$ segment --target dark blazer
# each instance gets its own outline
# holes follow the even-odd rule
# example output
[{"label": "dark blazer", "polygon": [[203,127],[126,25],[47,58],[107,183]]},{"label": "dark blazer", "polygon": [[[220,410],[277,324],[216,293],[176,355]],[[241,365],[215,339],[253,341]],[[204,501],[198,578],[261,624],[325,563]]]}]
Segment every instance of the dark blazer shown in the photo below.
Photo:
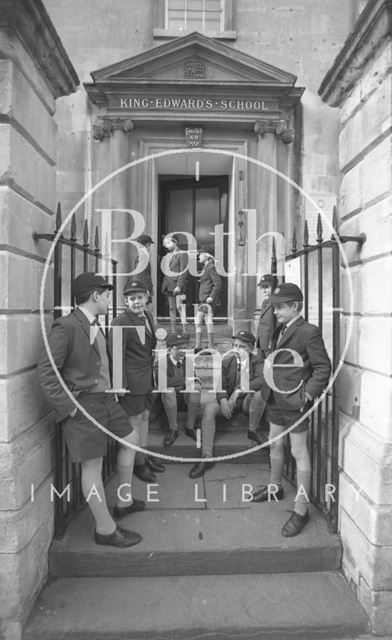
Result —
[{"label": "dark blazer", "polygon": [[[145,314],[149,321],[153,332],[151,336],[146,329],[144,345],[137,331],[138,330],[129,327],[145,327],[144,320],[128,309],[126,311],[115,318],[112,323],[112,326],[123,326],[122,340],[123,352],[123,378],[125,387],[135,395],[146,395],[153,387],[153,351],[156,345],[156,338],[153,317],[147,310]],[[110,332],[110,344],[112,350],[112,332]]]},{"label": "dark blazer", "polygon": [[177,286],[181,288],[181,293],[185,293],[185,289],[188,276],[188,259],[187,252],[179,250],[173,252],[169,265],[170,271],[181,273],[185,268],[185,272],[177,277],[172,277],[165,274],[163,280],[161,287],[161,291],[166,295],[173,295],[173,291]]},{"label": "dark blazer", "polygon": [[[137,274],[136,274],[135,278],[140,279],[145,285],[151,297],[153,293],[153,287],[151,271],[151,265],[149,261],[148,263],[144,270]],[[137,256],[135,263],[135,269],[139,262],[139,256]]]},{"label": "dark blazer", "polygon": [[[76,396],[82,391],[93,389],[97,384],[101,361],[99,349],[96,340],[91,346],[90,341],[90,325],[88,319],[80,309],[76,308],[74,312],[66,316],[56,319],[48,337],[48,342],[53,359],[66,386]],[[37,371],[41,387],[50,405],[54,408],[56,421],[60,422],[74,410],[75,406],[60,383],[44,348],[37,365]]]},{"label": "dark blazer", "polygon": [[205,266],[199,278],[199,303],[207,302],[206,301],[209,296],[213,299],[212,303],[214,306],[220,304],[220,294],[222,286],[222,282],[221,278],[217,272],[213,262],[208,262]]},{"label": "dark blazer", "polygon": [[273,307],[269,300],[264,300],[261,306],[261,313],[256,334],[256,344],[257,348],[265,352],[269,349],[272,335],[276,327],[276,319]]},{"label": "dark blazer", "polygon": [[[274,399],[277,405],[283,409],[301,409],[305,402],[305,391],[314,399],[320,395],[327,384],[331,373],[331,365],[319,328],[307,322],[303,317],[299,316],[293,324],[289,326],[277,346],[281,326],[277,327],[272,337],[271,344],[272,351],[278,350],[274,363],[278,365],[293,365],[293,355],[285,349],[290,349],[298,353],[303,362],[303,366],[276,367],[273,371],[273,378],[275,386],[283,391],[288,391],[301,384],[299,390],[288,394],[279,393],[274,390]],[[271,400],[271,388],[263,383],[262,394],[266,401]]]},{"label": "dark blazer", "polygon": [[[235,389],[238,388],[237,382],[238,362],[236,357],[234,354],[230,354],[222,359],[222,386],[223,392],[217,392],[217,400],[219,401],[223,398],[229,398]],[[263,374],[263,362],[259,355],[250,354],[249,359],[249,390],[257,391],[261,389],[264,381]]]},{"label": "dark blazer", "polygon": [[[167,388],[173,387],[177,391],[184,390],[186,385],[185,376],[185,361],[183,360],[180,367],[176,367],[173,363],[171,359],[169,353],[167,356],[166,362]],[[157,366],[157,362],[154,367],[154,373],[157,380],[158,373]]]}]

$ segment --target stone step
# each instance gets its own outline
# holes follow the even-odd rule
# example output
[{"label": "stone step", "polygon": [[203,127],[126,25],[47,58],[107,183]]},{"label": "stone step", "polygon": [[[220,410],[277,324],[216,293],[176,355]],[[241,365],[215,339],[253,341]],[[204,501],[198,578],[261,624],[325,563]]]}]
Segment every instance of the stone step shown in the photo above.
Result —
[{"label": "stone step", "polygon": [[[269,458],[269,450],[265,446],[261,448],[247,439],[247,424],[242,424],[239,429],[227,432],[218,428],[215,438],[214,457],[229,457],[231,462],[251,463],[252,462],[267,462]],[[183,427],[180,422],[180,428],[179,435],[172,446],[168,447],[163,447],[163,439],[166,432],[162,430],[151,430],[149,435],[148,446],[148,450],[155,454],[157,453],[163,456],[168,456],[168,462],[171,462],[170,458],[174,458],[174,462],[201,457],[201,450],[197,448],[195,441],[184,434]],[[263,432],[262,435],[267,441],[267,434]]]},{"label": "stone step", "polygon": [[[84,508],[69,525],[64,538],[53,542],[49,553],[50,575],[59,577],[106,576],[151,576],[244,574],[304,572],[336,570],[340,568],[341,548],[339,537],[329,533],[323,515],[312,505],[310,521],[299,536],[285,539],[279,531],[289,516],[288,510],[292,508],[295,492],[290,484],[285,484],[285,497],[283,501],[258,504],[249,502],[249,491],[268,481],[269,473],[267,465],[253,464],[233,464],[221,462],[199,479],[193,480],[188,477],[191,464],[168,464],[165,473],[157,474],[156,484],[151,486],[148,499],[148,486],[136,478],[134,482],[134,495],[147,501],[146,511],[127,516],[120,521],[123,526],[139,532],[144,538],[139,545],[126,550],[96,545],[93,540],[93,523],[90,511]],[[113,479],[107,488],[108,505],[116,503],[116,485]]]},{"label": "stone step", "polygon": [[143,639],[178,640],[205,638],[212,640],[226,640],[238,638],[242,640],[311,640],[323,638],[350,638],[368,631],[368,620],[341,574],[337,572],[319,572],[276,575],[193,576],[118,578],[63,578],[50,582],[41,595],[28,622],[23,640],[139,640]]}]

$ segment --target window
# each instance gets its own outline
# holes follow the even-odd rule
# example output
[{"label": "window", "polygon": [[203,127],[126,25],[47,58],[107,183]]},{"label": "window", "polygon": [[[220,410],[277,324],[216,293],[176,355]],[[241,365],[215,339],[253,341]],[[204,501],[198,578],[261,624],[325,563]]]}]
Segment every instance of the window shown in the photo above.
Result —
[{"label": "window", "polygon": [[211,37],[232,40],[236,38],[236,33],[234,29],[234,0],[154,0],[154,30],[153,34],[155,38],[171,38],[180,36],[193,31],[197,31]]},{"label": "window", "polygon": [[224,4],[223,0],[167,0],[166,5],[165,28],[181,31],[224,31]]}]

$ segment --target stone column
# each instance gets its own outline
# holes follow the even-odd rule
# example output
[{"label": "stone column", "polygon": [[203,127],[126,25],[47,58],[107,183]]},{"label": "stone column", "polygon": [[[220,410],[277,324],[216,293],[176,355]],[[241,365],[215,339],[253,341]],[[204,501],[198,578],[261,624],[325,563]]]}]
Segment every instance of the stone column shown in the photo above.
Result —
[{"label": "stone column", "polygon": [[[0,0],[0,224],[2,231],[0,258],[1,265],[0,356],[0,409],[2,417],[0,431],[0,637],[9,640],[18,640],[21,636],[23,624],[47,574],[47,552],[53,535],[53,505],[50,501],[50,485],[53,467],[52,439],[54,423],[39,390],[35,370],[37,355],[42,343],[38,309],[40,283],[48,247],[44,242],[34,243],[33,232],[48,233],[53,231],[56,200],[56,126],[54,122],[55,99],[75,91],[78,79],[49,18],[40,0]],[[48,325],[51,321],[53,280],[50,272],[45,303]],[[35,490],[32,499],[31,484]]]},{"label": "stone column", "polygon": [[367,4],[355,27],[319,89],[324,102],[340,108],[341,130],[339,143],[341,171],[343,175],[340,194],[341,208],[341,234],[353,236],[365,233],[367,238],[362,248],[352,243],[346,245],[353,285],[354,302],[352,310],[349,305],[350,293],[347,273],[343,271],[342,280],[343,333],[347,336],[348,324],[353,323],[350,346],[339,382],[341,389],[340,460],[340,529],[344,549],[343,568],[371,620],[373,633],[384,636],[392,633],[392,548],[391,525],[392,501],[392,184],[392,6],[389,0],[376,0]]}]

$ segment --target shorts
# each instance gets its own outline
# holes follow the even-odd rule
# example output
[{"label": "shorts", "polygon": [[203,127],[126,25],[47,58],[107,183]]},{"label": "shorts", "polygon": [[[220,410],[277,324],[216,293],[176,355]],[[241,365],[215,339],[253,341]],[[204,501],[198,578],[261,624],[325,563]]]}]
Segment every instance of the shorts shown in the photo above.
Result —
[{"label": "shorts", "polygon": [[[276,403],[272,392],[271,397],[273,398],[267,404],[266,410],[267,412],[267,418],[268,422],[281,426],[287,429],[301,419],[308,409],[305,411],[286,409],[280,408]],[[298,433],[307,431],[309,424],[309,417],[301,421],[290,433]]]},{"label": "shorts", "polygon": [[150,411],[154,399],[154,395],[151,390],[145,394],[141,395],[136,395],[128,393],[118,399],[121,406],[125,412],[127,416],[134,416],[139,414],[146,410]]},{"label": "shorts", "polygon": [[[73,463],[103,457],[107,452],[108,436],[78,409],[74,417],[69,416],[62,424],[62,432]],[[133,430],[129,423],[126,415],[117,402],[113,394],[104,393],[81,393],[77,399],[80,404],[92,418],[115,435],[121,438],[127,437]]]}]

